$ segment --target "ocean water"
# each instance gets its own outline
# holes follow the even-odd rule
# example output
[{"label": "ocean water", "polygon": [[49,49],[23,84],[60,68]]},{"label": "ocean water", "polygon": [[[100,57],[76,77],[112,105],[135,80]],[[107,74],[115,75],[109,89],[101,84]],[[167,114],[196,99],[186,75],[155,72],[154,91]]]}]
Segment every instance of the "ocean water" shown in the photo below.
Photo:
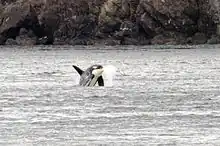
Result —
[{"label": "ocean water", "polygon": [[[32,47],[4,46],[0,47],[0,145],[29,145],[112,145],[165,145],[169,146],[190,145],[220,145],[220,45],[204,45],[200,46],[116,46],[112,47],[102,46],[40,46]],[[102,64],[105,68],[105,87],[82,87],[78,86],[79,76],[77,72],[71,67],[74,64],[84,69],[94,64]]]}]

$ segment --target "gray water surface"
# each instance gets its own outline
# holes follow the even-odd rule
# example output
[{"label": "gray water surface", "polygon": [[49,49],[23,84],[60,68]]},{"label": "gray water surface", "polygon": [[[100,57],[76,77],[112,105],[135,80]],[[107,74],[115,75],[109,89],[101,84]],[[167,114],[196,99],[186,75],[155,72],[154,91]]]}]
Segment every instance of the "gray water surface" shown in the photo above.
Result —
[{"label": "gray water surface", "polygon": [[[91,47],[55,46],[45,47],[41,46],[35,47],[8,47],[0,47],[0,145],[118,145],[192,145],[220,145],[220,46],[194,46],[189,47],[185,46],[178,49],[174,46],[169,46],[131,47]],[[72,67],[73,63],[84,69],[94,64],[112,65],[118,69],[111,85],[104,87],[78,87],[79,74]]]}]

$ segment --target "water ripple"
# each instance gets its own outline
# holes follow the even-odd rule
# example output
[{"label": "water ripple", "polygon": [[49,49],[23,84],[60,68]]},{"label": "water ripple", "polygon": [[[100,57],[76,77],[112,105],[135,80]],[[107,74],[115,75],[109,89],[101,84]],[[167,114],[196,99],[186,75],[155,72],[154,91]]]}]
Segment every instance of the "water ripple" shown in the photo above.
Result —
[{"label": "water ripple", "polygon": [[[80,46],[47,46],[49,47],[40,46],[32,48],[0,48],[0,67],[2,71],[0,73],[0,101],[1,105],[0,110],[0,145],[170,145],[218,145],[220,142],[219,138],[220,132],[219,124],[220,118],[220,87],[219,83],[220,79],[220,50],[218,45],[214,46],[198,46],[122,46],[107,47],[99,46],[88,46],[84,47]],[[87,68],[92,64],[102,64],[115,69],[114,76],[105,76],[106,87],[91,87],[87,88],[78,86],[79,76],[72,67],[74,63],[83,68]]]}]

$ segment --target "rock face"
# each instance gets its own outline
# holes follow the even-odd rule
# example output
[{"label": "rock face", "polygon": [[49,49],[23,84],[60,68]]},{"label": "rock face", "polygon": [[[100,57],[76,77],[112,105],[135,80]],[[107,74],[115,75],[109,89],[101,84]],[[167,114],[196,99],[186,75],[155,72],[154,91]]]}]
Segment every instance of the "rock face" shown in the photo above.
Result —
[{"label": "rock face", "polygon": [[36,35],[36,36],[40,37],[42,36],[39,23],[38,24],[38,19],[36,14],[31,5],[27,3],[24,1],[18,1],[14,3],[12,3],[10,4],[1,11],[0,20],[0,35],[1,33],[0,42],[2,44],[6,42],[8,38],[11,38],[16,39],[16,38],[19,34],[19,32],[21,28],[25,28],[28,30],[32,30]]},{"label": "rock face", "polygon": [[218,38],[220,22],[220,10],[219,8],[220,2],[216,0],[131,0],[52,0],[2,0],[0,4],[0,44],[13,44],[24,45],[47,44],[61,44],[84,45],[98,44],[117,45],[121,44],[123,45],[170,44],[200,44],[210,42],[220,43],[212,40],[220,40],[213,38]]}]

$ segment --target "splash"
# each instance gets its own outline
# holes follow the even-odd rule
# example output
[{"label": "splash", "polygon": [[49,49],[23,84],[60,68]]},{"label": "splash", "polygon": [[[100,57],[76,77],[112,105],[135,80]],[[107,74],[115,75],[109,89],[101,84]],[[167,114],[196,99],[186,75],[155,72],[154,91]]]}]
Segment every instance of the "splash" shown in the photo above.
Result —
[{"label": "splash", "polygon": [[105,86],[113,86],[113,80],[116,74],[117,68],[115,66],[111,65],[105,65],[107,66],[103,66],[104,72],[103,71],[103,76],[105,84]]}]

